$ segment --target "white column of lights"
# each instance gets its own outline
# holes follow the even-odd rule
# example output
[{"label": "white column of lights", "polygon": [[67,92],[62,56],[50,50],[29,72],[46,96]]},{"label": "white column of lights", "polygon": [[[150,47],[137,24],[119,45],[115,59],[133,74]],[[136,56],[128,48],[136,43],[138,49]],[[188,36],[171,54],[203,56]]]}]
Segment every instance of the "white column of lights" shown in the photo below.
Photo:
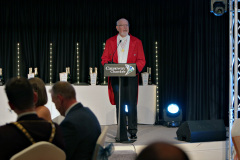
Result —
[{"label": "white column of lights", "polygon": [[81,83],[80,82],[79,77],[80,79],[79,74],[80,69],[79,60],[79,44],[77,41],[76,45],[77,59],[77,84]]},{"label": "white column of lights", "polygon": [[17,43],[17,77],[20,77],[20,45],[21,44]]},{"label": "white column of lights", "polygon": [[52,43],[50,43],[50,53],[49,58],[50,62],[49,63],[49,70],[50,68],[49,73],[49,82],[51,86],[52,82]]},{"label": "white column of lights", "polygon": [[158,124],[159,120],[159,88],[158,73],[158,43],[156,40],[155,45],[155,50],[156,58],[155,56],[156,60],[156,76],[155,74],[156,78],[156,113],[157,117],[156,120]]},{"label": "white column of lights", "polygon": [[[106,77],[104,75],[104,80],[103,82],[105,85],[106,81]],[[105,43],[103,43],[103,52],[105,49]]]}]

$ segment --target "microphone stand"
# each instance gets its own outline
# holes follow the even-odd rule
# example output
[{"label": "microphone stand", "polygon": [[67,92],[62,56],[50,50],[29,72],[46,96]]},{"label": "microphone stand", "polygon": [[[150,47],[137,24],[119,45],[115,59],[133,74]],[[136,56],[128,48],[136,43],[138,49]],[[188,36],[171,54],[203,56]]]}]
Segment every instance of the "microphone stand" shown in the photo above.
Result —
[{"label": "microphone stand", "polygon": [[113,59],[114,55],[116,52],[119,46],[122,41],[123,40],[120,40],[115,51],[114,52],[112,58],[112,62],[111,60],[110,64],[113,64]]}]

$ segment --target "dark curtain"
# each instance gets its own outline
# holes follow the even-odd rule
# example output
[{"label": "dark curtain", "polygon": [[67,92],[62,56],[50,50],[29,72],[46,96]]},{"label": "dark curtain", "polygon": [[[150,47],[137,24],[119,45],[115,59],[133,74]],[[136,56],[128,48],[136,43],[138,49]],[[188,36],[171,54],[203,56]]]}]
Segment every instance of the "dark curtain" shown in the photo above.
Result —
[{"label": "dark curtain", "polygon": [[6,80],[17,75],[17,43],[20,43],[21,76],[27,77],[29,67],[38,67],[40,77],[47,83],[49,83],[49,55],[50,43],[53,43],[53,83],[59,80],[59,72],[65,71],[65,67],[70,67],[73,83],[77,81],[76,58],[76,43],[79,42],[80,82],[87,82],[88,72],[88,67],[99,67],[100,81],[103,82],[103,68],[101,65],[101,57],[103,50],[103,43],[112,36],[117,34],[116,28],[116,21],[123,17],[129,20],[130,26],[130,33],[142,40],[147,63],[143,71],[146,71],[146,67],[152,67],[152,77],[153,83],[156,83],[156,65],[155,42],[158,42],[158,59],[159,65],[157,66],[159,83],[159,118],[162,119],[162,109],[171,103],[177,103],[183,110],[183,114],[184,120],[223,119],[227,122],[228,118],[228,21],[228,12],[222,16],[217,17],[210,13],[210,0],[187,0],[183,1],[171,0],[138,0],[124,1],[102,0],[98,1],[90,0],[17,0],[1,0],[0,5],[0,65],[3,69],[3,73]]}]

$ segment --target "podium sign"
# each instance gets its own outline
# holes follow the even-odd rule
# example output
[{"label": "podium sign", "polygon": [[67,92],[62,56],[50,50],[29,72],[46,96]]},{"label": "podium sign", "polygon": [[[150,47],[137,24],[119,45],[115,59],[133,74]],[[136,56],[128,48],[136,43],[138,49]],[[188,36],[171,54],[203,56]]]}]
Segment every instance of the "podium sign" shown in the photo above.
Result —
[{"label": "podium sign", "polygon": [[120,63],[118,64],[105,64],[104,67],[104,77],[135,77],[136,75],[136,64],[134,63],[127,63],[129,64],[124,63]]}]

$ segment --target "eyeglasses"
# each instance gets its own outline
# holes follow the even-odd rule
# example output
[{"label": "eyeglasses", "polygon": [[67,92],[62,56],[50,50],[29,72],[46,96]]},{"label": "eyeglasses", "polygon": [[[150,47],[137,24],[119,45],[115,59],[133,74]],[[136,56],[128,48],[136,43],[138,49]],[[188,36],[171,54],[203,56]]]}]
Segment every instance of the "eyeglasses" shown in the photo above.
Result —
[{"label": "eyeglasses", "polygon": [[123,25],[117,25],[120,27],[129,27],[129,25],[127,24]]}]

